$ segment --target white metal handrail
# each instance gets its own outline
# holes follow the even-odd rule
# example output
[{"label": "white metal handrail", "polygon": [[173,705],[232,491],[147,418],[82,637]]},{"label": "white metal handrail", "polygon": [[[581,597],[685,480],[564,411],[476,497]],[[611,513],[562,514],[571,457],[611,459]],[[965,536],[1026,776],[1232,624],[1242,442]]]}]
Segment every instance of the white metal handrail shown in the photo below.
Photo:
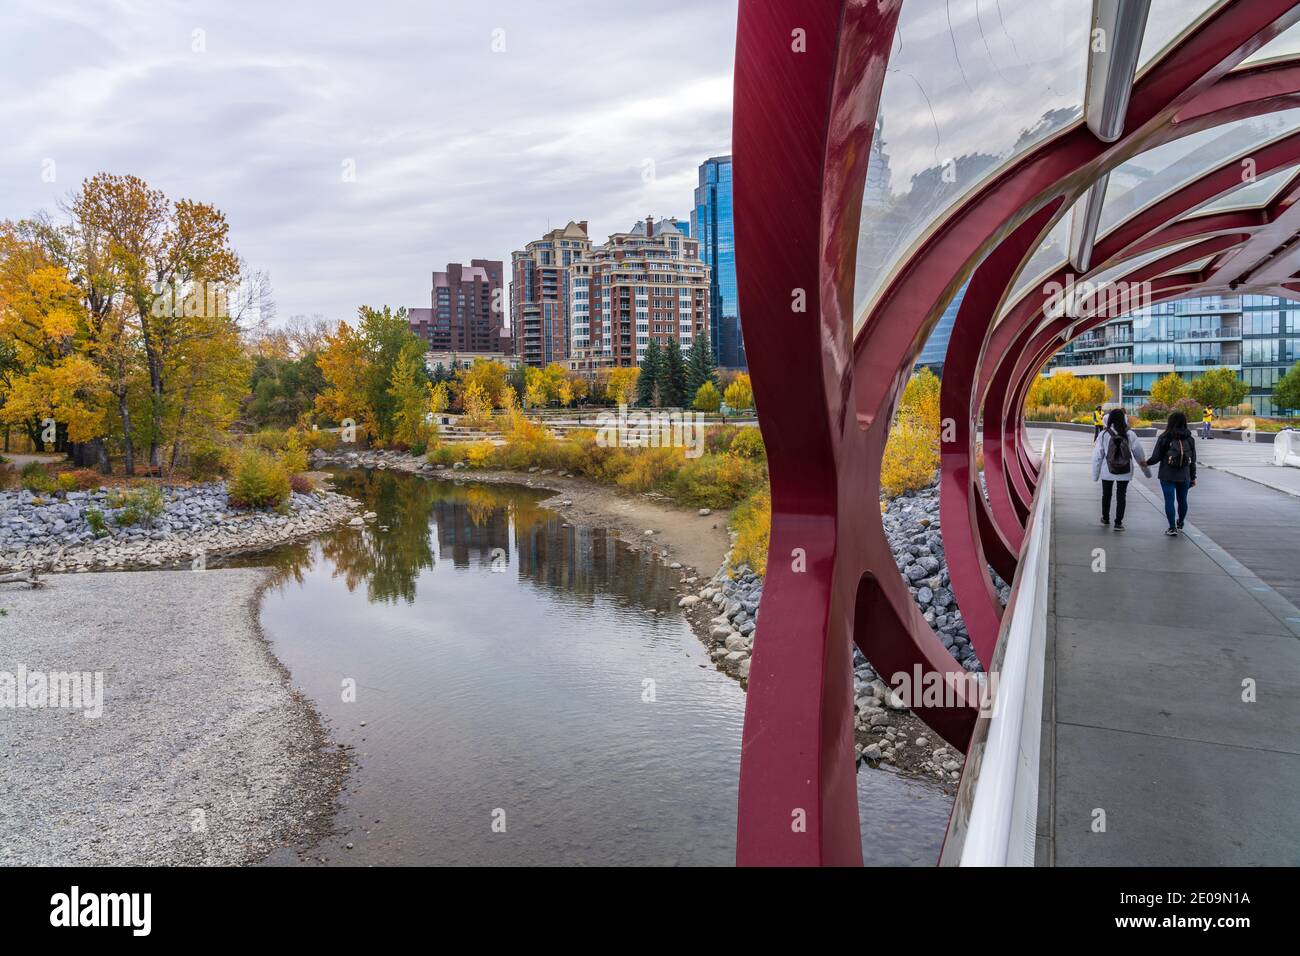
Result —
[{"label": "white metal handrail", "polygon": [[1049,430],[1043,443],[1041,475],[1015,577],[989,671],[993,696],[991,709],[977,720],[939,865],[982,866],[1030,866],[1034,865],[1045,661],[1053,476],[1053,439]]}]

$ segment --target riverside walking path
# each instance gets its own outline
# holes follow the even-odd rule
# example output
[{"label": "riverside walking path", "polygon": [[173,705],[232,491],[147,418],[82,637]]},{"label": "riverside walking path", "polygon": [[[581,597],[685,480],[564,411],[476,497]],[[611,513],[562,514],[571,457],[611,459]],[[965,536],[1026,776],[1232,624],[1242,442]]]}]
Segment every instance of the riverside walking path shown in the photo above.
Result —
[{"label": "riverside walking path", "polygon": [[1300,865],[1300,619],[1300,498],[1223,469],[1256,469],[1268,458],[1268,445],[1252,449],[1224,439],[1197,443],[1201,460],[1184,535],[1169,539],[1158,481],[1139,478],[1129,492],[1124,532],[1100,525],[1100,484],[1091,481],[1091,435],[1057,431],[1051,588],[1043,724],[1037,852],[1039,865]]}]

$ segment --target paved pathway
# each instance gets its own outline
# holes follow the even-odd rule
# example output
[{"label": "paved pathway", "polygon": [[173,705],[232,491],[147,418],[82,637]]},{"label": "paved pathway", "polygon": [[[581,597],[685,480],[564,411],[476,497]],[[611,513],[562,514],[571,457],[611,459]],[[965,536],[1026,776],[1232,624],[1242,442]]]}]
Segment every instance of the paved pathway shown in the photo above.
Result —
[{"label": "paved pathway", "polygon": [[[1091,482],[1089,436],[1057,433],[1052,590],[1044,727],[1045,750],[1039,861],[1059,865],[1300,865],[1300,612],[1300,500],[1222,471],[1203,468],[1191,501],[1187,536],[1167,539],[1158,483],[1139,482],[1130,493],[1124,533],[1100,526],[1100,486]],[[1204,450],[1208,462],[1243,453],[1215,441]],[[1256,703],[1243,702],[1243,681],[1254,681]]]}]

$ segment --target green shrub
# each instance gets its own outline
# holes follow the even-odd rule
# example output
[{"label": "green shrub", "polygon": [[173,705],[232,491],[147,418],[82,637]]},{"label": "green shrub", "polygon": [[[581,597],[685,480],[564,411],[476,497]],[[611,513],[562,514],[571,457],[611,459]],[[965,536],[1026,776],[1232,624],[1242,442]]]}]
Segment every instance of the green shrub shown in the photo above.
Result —
[{"label": "green shrub", "polygon": [[625,490],[640,493],[656,488],[675,476],[685,460],[681,449],[668,447],[652,447],[625,452],[629,459],[628,466],[616,479],[617,485]]},{"label": "green shrub", "polygon": [[31,462],[22,468],[20,475],[21,488],[39,494],[51,494],[57,491],[58,487],[54,478],[37,462]]},{"label": "green shrub", "polygon": [[226,451],[217,444],[205,444],[192,448],[189,452],[189,471],[192,477],[199,480],[205,480],[214,478],[225,473]]},{"label": "green shrub", "polygon": [[687,459],[669,484],[668,491],[675,500],[693,507],[726,508],[734,505],[753,491],[763,480],[765,472],[760,464],[728,454],[724,455],[706,455],[693,459]]},{"label": "green shrub", "polygon": [[291,430],[268,428],[255,433],[248,437],[248,443],[253,447],[270,452],[282,451],[286,447],[290,435],[293,434]]},{"label": "green shrub", "polygon": [[732,524],[738,535],[733,546],[732,559],[735,565],[747,564],[760,576],[765,575],[770,537],[771,507],[770,490],[765,486],[756,491],[737,507],[733,515]]},{"label": "green shrub", "polygon": [[449,467],[456,462],[465,460],[465,446],[461,444],[443,442],[427,452],[426,459],[430,464],[441,465]]},{"label": "green shrub", "polygon": [[307,471],[309,467],[309,457],[307,449],[299,433],[295,431],[289,431],[279,458],[286,474],[291,475]]},{"label": "green shrub", "polygon": [[309,450],[320,450],[329,451],[335,449],[340,442],[339,435],[335,432],[317,428],[305,433],[306,444]]},{"label": "green shrub", "polygon": [[710,427],[706,429],[705,440],[705,451],[713,454],[720,454],[728,451],[732,442],[742,429],[737,426],[727,425],[719,427]]},{"label": "green shrub", "polygon": [[76,474],[68,472],[64,472],[57,475],[55,479],[58,490],[64,494],[78,490],[79,482]]},{"label": "green shrub", "polygon": [[277,507],[287,502],[291,489],[289,474],[283,461],[264,451],[249,449],[236,456],[228,483],[228,499],[232,506],[243,508],[256,508]]},{"label": "green shrub", "polygon": [[728,453],[734,456],[750,460],[762,460],[766,458],[765,449],[760,430],[756,427],[746,427],[740,429],[732,441]]},{"label": "green shrub", "polygon": [[108,528],[103,513],[97,509],[92,508],[85,513],[86,520],[96,538],[102,538],[108,534]]},{"label": "green shrub", "polygon": [[108,503],[110,508],[118,510],[118,514],[114,517],[114,522],[119,526],[126,527],[140,524],[146,527],[152,527],[165,508],[165,500],[161,489],[154,485],[127,492],[116,490],[110,494]]}]

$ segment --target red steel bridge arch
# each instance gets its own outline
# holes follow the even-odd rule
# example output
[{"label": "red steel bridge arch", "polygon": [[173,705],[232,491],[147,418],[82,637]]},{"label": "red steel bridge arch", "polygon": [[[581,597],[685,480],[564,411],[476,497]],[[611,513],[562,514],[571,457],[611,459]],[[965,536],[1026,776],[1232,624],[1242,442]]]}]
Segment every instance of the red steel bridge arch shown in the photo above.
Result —
[{"label": "red steel bridge arch", "polygon": [[[1293,0],[1240,0],[1220,6],[1202,19],[1135,82],[1120,139],[1103,143],[1080,120],[998,170],[940,220],[904,258],[855,330],[853,287],[861,206],[874,125],[898,16],[905,0],[741,0],[736,53],[733,135],[733,195],[738,283],[745,343],[772,480],[772,524],[761,631],[752,656],[742,750],[737,833],[738,864],[851,865],[861,864],[854,744],[852,649],[855,643],[881,675],[921,670],[964,682],[965,674],[923,618],[897,572],[878,510],[881,462],[890,420],[921,347],[954,292],[969,280],[945,361],[941,413],[958,427],[941,454],[941,525],[953,588],[978,657],[988,661],[1002,616],[986,568],[1012,579],[1040,466],[1021,419],[1025,392],[1049,356],[1066,342],[1113,316],[1106,309],[1062,318],[1044,314],[1049,296],[1039,284],[1009,302],[1009,288],[1042,237],[1102,175],[1133,156],[1171,139],[1240,119],[1300,105],[1300,66],[1288,61],[1233,68],[1300,19]],[[1155,300],[1229,289],[1296,295],[1291,279],[1246,288],[1239,278],[1279,234],[1300,232],[1300,181],[1291,181],[1267,208],[1180,218],[1187,212],[1241,185],[1240,172],[1228,166],[1205,173],[1127,220],[1095,243],[1092,270],[1152,283]],[[979,718],[974,701],[913,709],[947,741],[965,750]],[[1260,175],[1300,162],[1300,132],[1252,151]],[[973,444],[981,417],[988,499],[977,491]],[[1197,241],[1130,270],[1126,260],[1188,239]],[[1214,255],[1205,268],[1167,276],[1167,272]]]}]

